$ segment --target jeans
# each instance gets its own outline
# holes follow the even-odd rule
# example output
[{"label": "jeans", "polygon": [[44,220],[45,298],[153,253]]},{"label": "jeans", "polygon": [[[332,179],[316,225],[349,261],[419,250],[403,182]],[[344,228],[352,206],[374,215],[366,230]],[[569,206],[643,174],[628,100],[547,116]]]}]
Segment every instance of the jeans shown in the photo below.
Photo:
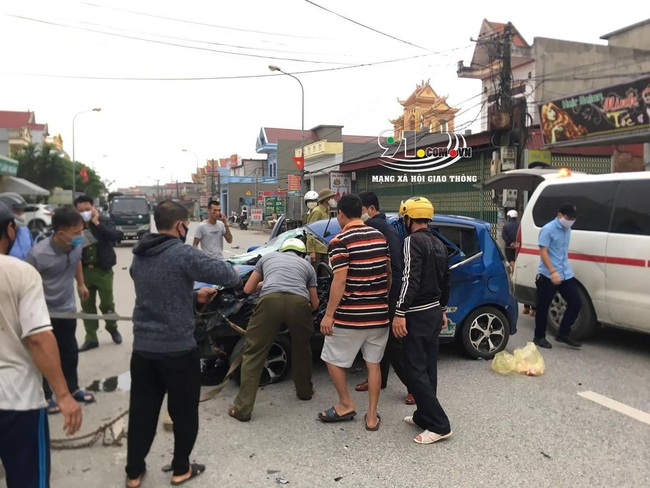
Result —
[{"label": "jeans", "polygon": [[[78,365],[78,345],[75,334],[77,322],[76,319],[51,319],[51,324],[53,328],[53,332],[57,342],[60,358],[62,370],[70,393],[73,393],[79,389],[77,369]],[[53,395],[51,388],[47,381],[43,378],[43,386],[45,398],[49,400]]]},{"label": "jeans", "polygon": [[578,290],[578,286],[574,277],[563,281],[558,285],[554,285],[550,279],[540,274],[536,278],[537,300],[534,338],[544,338],[546,334],[548,312],[553,299],[555,295],[558,291],[566,302],[567,306],[559,328],[559,335],[566,337],[570,334],[571,328],[578,316],[581,306],[581,302]]}]

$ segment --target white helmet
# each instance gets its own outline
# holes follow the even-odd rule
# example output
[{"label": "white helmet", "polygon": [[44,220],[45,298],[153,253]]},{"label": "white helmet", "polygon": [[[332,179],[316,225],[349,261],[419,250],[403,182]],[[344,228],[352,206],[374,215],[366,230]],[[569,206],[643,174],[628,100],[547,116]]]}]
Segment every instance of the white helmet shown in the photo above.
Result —
[{"label": "white helmet", "polygon": [[518,218],[518,213],[516,210],[512,209],[507,212],[507,217],[514,218]]},{"label": "white helmet", "polygon": [[312,190],[313,191],[309,191],[305,194],[304,199],[305,202],[310,201],[318,201],[318,194],[317,192]]},{"label": "white helmet", "polygon": [[280,248],[280,252],[291,251],[295,251],[299,253],[306,254],[306,247],[303,241],[297,238],[287,238],[283,243]]}]

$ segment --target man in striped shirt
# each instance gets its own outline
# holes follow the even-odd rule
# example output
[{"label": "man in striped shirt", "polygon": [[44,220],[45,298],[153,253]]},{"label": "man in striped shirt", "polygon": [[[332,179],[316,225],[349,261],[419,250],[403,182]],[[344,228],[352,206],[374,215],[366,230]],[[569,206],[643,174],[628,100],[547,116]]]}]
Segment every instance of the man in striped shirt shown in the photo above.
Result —
[{"label": "man in striped shirt", "polygon": [[325,337],[321,359],[327,363],[328,370],[339,397],[338,403],[318,416],[324,422],[351,420],[357,414],[347,386],[346,369],[351,367],[359,351],[362,352],[368,371],[369,406],[365,418],[365,429],[374,431],[379,428],[380,418],[377,412],[381,381],[380,363],[387,343],[389,330],[387,297],[391,280],[391,269],[388,245],[385,237],[377,230],[365,225],[361,219],[362,202],[357,195],[347,194],[339,199],[337,219],[343,230],[330,241],[328,252],[334,275],[330,290],[327,310],[321,322],[321,331]]}]

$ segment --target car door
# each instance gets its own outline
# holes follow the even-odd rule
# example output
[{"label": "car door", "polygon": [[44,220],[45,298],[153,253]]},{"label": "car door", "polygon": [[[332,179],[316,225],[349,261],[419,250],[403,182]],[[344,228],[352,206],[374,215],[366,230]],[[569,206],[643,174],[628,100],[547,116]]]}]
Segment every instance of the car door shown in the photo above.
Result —
[{"label": "car door", "polygon": [[647,296],[650,285],[650,197],[650,179],[622,181],[619,188],[607,243],[605,271],[606,295],[612,323],[623,327],[650,332],[650,301]]}]

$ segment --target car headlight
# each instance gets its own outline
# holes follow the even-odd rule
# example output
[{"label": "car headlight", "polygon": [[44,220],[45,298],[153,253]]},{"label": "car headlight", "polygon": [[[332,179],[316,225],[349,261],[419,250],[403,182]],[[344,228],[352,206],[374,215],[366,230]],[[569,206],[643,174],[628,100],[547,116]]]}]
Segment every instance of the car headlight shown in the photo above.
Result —
[{"label": "car headlight", "polygon": [[141,225],[138,230],[141,231],[146,231],[150,230],[150,224],[143,224],[145,225]]}]

